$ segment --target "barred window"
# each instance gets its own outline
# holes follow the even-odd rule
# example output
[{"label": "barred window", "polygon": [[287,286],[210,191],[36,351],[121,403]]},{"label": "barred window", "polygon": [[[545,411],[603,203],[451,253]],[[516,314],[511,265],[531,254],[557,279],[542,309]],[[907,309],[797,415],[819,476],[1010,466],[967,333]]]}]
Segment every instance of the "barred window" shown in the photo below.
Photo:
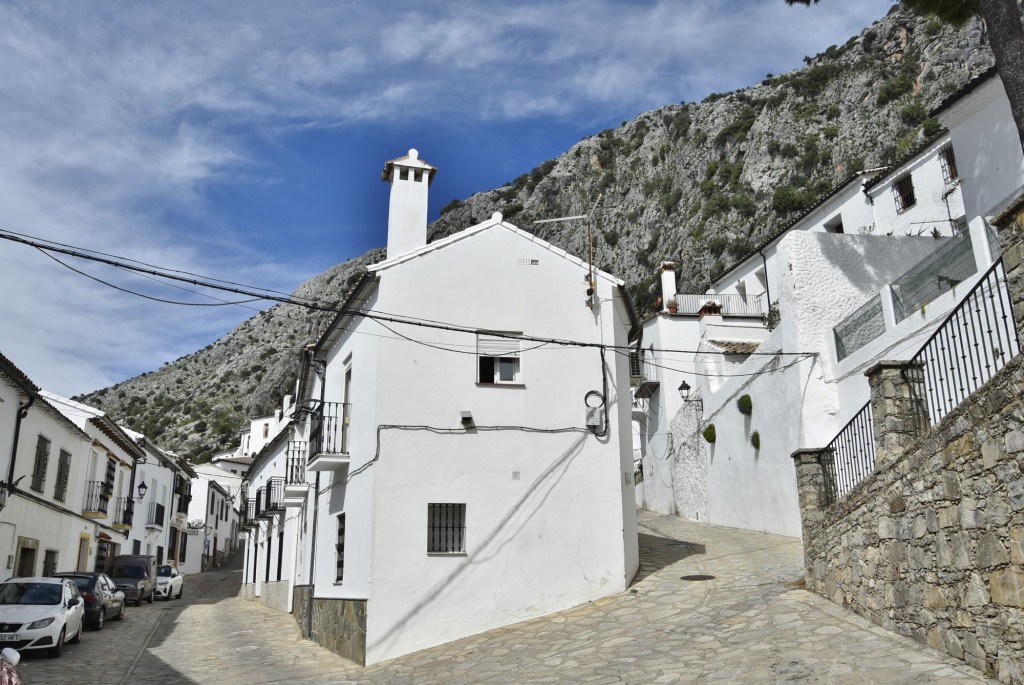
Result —
[{"label": "barred window", "polygon": [[58,556],[59,552],[55,549],[46,549],[44,553],[43,568],[42,575],[45,577],[53,576],[57,572]]},{"label": "barred window", "polygon": [[944,179],[947,184],[952,182],[958,179],[958,171],[953,148],[951,142],[940,148],[939,157]]},{"label": "barred window", "polygon": [[69,479],[70,470],[71,454],[67,450],[61,449],[59,454],[57,478],[54,493],[54,500],[61,502],[65,501]]},{"label": "barred window", "polygon": [[34,464],[30,484],[31,489],[36,491],[42,493],[43,491],[48,464],[48,459],[50,448],[50,440],[40,434],[38,437]]},{"label": "barred window", "polygon": [[336,582],[342,582],[344,574],[345,530],[346,532],[346,517],[345,513],[337,514],[336,562]]},{"label": "barred window", "polygon": [[911,174],[908,173],[894,181],[893,189],[898,214],[904,212],[917,203]]},{"label": "barred window", "polygon": [[428,508],[428,539],[427,552],[431,554],[460,554],[465,553],[465,523],[466,503],[429,503]]}]

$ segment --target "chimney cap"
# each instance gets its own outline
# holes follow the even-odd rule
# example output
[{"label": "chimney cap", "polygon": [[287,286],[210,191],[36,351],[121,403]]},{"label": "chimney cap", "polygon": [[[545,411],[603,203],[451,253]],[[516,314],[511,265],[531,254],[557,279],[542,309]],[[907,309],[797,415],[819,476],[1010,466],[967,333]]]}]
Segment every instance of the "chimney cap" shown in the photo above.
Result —
[{"label": "chimney cap", "polygon": [[383,182],[389,182],[393,180],[394,167],[401,167],[428,171],[428,185],[431,184],[437,169],[419,158],[419,152],[415,149],[410,149],[407,155],[391,160],[386,161],[381,177]]},{"label": "chimney cap", "polygon": [[661,264],[661,269],[664,271],[675,271],[676,267],[676,263],[669,261],[663,261]]}]

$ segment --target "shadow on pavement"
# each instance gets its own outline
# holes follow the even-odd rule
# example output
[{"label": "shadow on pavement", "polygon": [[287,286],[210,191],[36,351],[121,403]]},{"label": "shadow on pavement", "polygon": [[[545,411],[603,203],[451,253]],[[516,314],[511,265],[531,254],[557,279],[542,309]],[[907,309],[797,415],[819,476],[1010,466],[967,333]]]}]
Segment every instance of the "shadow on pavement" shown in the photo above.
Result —
[{"label": "shadow on pavement", "polygon": [[670,565],[694,555],[702,555],[706,553],[706,547],[702,544],[678,540],[644,533],[639,533],[640,563],[639,570],[630,585],[631,587]]}]

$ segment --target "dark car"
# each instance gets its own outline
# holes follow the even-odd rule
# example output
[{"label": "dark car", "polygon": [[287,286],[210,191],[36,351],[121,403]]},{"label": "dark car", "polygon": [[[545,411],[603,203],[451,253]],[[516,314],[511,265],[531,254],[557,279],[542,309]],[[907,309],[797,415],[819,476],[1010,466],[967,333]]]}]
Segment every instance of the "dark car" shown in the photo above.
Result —
[{"label": "dark car", "polygon": [[157,568],[155,557],[150,555],[118,555],[114,559],[108,574],[114,581],[118,589],[124,592],[126,600],[140,606],[143,601],[153,602],[155,592],[157,585]]},{"label": "dark car", "polygon": [[62,572],[54,574],[55,577],[67,578],[75,582],[78,588],[81,596],[85,601],[85,620],[88,627],[94,630],[101,630],[106,619],[120,620],[124,619],[126,604],[124,593],[118,589],[114,583],[106,574],[98,572]]}]

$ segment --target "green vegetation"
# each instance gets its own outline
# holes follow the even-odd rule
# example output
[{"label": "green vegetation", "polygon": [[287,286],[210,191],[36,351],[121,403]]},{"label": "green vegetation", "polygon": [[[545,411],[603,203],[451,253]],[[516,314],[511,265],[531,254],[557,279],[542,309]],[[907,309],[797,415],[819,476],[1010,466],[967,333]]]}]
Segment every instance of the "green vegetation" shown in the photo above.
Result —
[{"label": "green vegetation", "polygon": [[772,199],[772,206],[775,211],[782,214],[804,210],[811,206],[814,202],[815,198],[803,189],[795,188],[789,185],[780,185],[775,188]]},{"label": "green vegetation", "polygon": [[716,136],[713,141],[714,145],[718,146],[731,141],[743,141],[756,120],[759,112],[753,108],[748,106],[743,108],[737,115],[735,119],[723,128]]},{"label": "green vegetation", "polygon": [[918,56],[916,49],[911,48],[903,56],[897,74],[883,83],[879,88],[876,104],[882,106],[912,92],[919,67],[917,62]]},{"label": "green vegetation", "polygon": [[752,401],[749,394],[744,394],[737,399],[737,407],[740,413],[744,415],[750,415],[752,411]]},{"label": "green vegetation", "polygon": [[707,443],[714,444],[716,440],[716,431],[713,423],[705,427],[702,433],[703,437]]},{"label": "green vegetation", "polygon": [[750,442],[752,446],[753,446],[755,450],[759,450],[761,446],[760,435],[758,431],[753,431],[750,437]]},{"label": "green vegetation", "polygon": [[910,125],[916,125],[922,123],[927,117],[927,109],[922,99],[918,97],[911,102],[901,108],[900,113],[900,117],[903,122]]},{"label": "green vegetation", "polygon": [[930,138],[938,134],[942,127],[939,121],[935,116],[927,119],[922,122],[922,132],[925,138]]}]

